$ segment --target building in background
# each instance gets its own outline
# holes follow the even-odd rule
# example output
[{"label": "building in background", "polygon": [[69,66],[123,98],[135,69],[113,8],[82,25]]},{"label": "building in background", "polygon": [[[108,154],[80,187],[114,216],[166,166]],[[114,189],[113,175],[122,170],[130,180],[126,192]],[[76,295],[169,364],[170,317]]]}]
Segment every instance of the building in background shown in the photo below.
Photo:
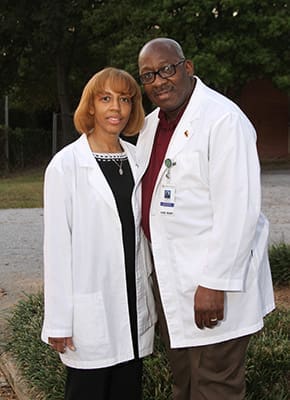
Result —
[{"label": "building in background", "polygon": [[288,94],[278,89],[268,80],[255,80],[247,84],[242,91],[238,102],[240,106],[247,115],[254,125],[256,129],[258,138],[257,143],[259,155],[261,160],[290,159],[290,140],[289,109],[290,107]]}]

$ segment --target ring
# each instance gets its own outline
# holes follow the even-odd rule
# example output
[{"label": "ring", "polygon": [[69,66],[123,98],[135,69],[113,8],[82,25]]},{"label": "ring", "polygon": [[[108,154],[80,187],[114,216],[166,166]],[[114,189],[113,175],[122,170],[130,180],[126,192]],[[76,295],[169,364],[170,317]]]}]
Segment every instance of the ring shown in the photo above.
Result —
[{"label": "ring", "polygon": [[210,322],[217,322],[218,319],[216,318],[212,318],[211,317]]}]

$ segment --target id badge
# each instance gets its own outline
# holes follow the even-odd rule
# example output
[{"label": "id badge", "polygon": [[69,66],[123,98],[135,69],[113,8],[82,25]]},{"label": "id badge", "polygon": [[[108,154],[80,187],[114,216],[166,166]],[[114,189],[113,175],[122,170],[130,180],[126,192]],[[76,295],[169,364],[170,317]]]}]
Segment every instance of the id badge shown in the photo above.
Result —
[{"label": "id badge", "polygon": [[163,215],[171,215],[174,213],[175,203],[175,187],[173,186],[162,186],[160,204],[160,213]]}]

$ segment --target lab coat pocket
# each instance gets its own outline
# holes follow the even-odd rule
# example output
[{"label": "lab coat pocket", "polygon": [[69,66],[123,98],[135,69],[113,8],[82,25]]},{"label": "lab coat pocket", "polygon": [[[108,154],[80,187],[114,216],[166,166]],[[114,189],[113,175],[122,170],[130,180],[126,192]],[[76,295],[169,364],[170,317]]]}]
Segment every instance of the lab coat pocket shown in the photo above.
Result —
[{"label": "lab coat pocket", "polygon": [[143,231],[141,231],[140,238],[140,245],[138,255],[138,261],[140,264],[145,266],[146,270],[147,277],[149,277],[152,273],[153,265],[153,261],[150,246],[148,241]]},{"label": "lab coat pocket", "polygon": [[207,167],[202,161],[202,157],[198,151],[193,151],[191,149],[179,156],[176,160],[176,164],[179,168],[174,171],[174,168],[172,168],[172,176],[174,176],[174,172],[178,173],[183,175],[180,178],[179,183],[184,183],[188,187],[194,185],[200,186],[204,187],[204,186],[208,187]]},{"label": "lab coat pocket", "polygon": [[150,249],[146,239],[143,235],[142,238],[139,254],[138,263],[138,272],[137,274],[140,278],[140,285],[137,285],[138,289],[137,293],[138,295],[138,309],[139,333],[142,334],[146,332],[156,322],[157,318],[153,293],[152,270],[152,258]]},{"label": "lab coat pocket", "polygon": [[102,294],[99,292],[86,294],[76,295],[74,299],[74,313],[73,332],[73,336],[76,346],[95,347],[101,344],[104,344],[108,342],[108,330]]},{"label": "lab coat pocket", "polygon": [[180,168],[181,166],[183,167],[179,169],[185,172],[186,173],[190,174],[191,176],[194,175],[198,177],[200,176],[200,167],[199,152],[188,152],[188,151],[184,153],[176,160],[176,166],[177,164]]},{"label": "lab coat pocket", "polygon": [[176,281],[180,283],[183,292],[187,292],[192,293],[197,287],[204,268],[207,262],[207,245],[208,241],[204,238],[192,237],[190,238],[181,238],[172,240],[171,246],[173,262],[173,271]]}]

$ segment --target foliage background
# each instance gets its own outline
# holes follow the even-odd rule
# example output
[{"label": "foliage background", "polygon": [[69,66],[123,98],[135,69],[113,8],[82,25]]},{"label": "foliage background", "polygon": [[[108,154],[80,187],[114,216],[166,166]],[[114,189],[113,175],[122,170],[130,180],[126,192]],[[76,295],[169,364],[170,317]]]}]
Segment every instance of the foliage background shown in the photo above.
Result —
[{"label": "foliage background", "polygon": [[[137,2],[132,0],[40,0],[33,2],[29,0],[2,0],[0,4],[0,108],[5,94],[10,96],[10,122],[12,129],[31,127],[31,123],[44,130],[51,130],[51,112],[60,114],[62,129],[60,147],[72,140],[72,124],[71,117],[80,97],[83,86],[94,73],[104,67],[110,65],[126,69],[138,79],[137,58],[139,50],[146,41],[159,36],[172,37],[182,44],[186,57],[194,61],[196,72],[205,82],[220,91],[234,98],[245,83],[256,78],[270,78],[274,85],[289,93],[290,89],[289,52],[288,33],[290,24],[289,5],[286,0],[165,0],[141,0]],[[147,112],[151,108],[145,100]],[[3,124],[3,113],[1,113],[0,124]]]}]

